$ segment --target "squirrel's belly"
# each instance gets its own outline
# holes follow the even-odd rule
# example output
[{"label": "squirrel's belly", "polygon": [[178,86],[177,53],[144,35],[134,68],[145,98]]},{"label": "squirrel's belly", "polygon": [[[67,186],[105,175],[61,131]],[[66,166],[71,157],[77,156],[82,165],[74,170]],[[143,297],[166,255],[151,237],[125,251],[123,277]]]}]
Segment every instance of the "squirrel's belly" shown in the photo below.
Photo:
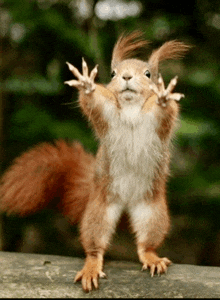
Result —
[{"label": "squirrel's belly", "polygon": [[147,118],[137,126],[132,128],[122,124],[118,127],[111,130],[105,141],[106,146],[110,160],[110,166],[109,170],[111,181],[109,188],[111,193],[119,197],[122,201],[127,203],[131,201],[134,202],[141,200],[147,192],[152,192],[153,181],[164,153],[162,143],[155,130],[156,126],[155,122],[149,118]]},{"label": "squirrel's belly", "polygon": [[145,193],[151,189],[152,184],[152,180],[148,181],[143,177],[138,176],[135,174],[129,173],[131,174],[124,175],[114,178],[113,179],[110,186],[110,191],[116,196],[120,198],[123,203],[134,202],[139,201],[144,198]]},{"label": "squirrel's belly", "polygon": [[[124,203],[140,201],[144,197],[147,192],[152,192],[153,184],[158,168],[159,157],[162,155],[156,151],[150,156],[143,151],[141,155],[135,159],[131,161],[132,155],[128,158],[122,153],[117,155],[113,160],[113,162],[110,166],[110,176],[111,180],[110,187],[110,191],[115,195],[119,197]],[[135,156],[134,152],[132,156]]]}]

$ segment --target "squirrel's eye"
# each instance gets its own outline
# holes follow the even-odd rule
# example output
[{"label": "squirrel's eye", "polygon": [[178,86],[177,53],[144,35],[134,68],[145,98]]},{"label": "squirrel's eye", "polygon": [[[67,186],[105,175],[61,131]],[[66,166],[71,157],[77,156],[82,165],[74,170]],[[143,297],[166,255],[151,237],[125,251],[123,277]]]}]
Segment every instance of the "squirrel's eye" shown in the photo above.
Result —
[{"label": "squirrel's eye", "polygon": [[146,70],[144,74],[145,75],[146,75],[149,79],[151,75],[149,71],[150,70]]},{"label": "squirrel's eye", "polygon": [[116,76],[116,72],[113,70],[111,74],[111,78],[115,77]]}]

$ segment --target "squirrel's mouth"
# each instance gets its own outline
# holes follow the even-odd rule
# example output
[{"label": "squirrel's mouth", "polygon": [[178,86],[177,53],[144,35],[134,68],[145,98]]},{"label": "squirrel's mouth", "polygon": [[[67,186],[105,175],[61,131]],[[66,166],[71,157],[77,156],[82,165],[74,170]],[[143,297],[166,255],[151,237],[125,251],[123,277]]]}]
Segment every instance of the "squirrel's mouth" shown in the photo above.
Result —
[{"label": "squirrel's mouth", "polygon": [[137,97],[137,91],[131,88],[127,87],[123,89],[122,89],[120,93],[121,97],[120,98],[124,101],[128,102],[132,102],[137,100],[136,97],[137,99],[136,95]]},{"label": "squirrel's mouth", "polygon": [[121,91],[121,93],[126,92],[131,92],[136,93],[136,90],[132,89],[128,87],[127,87]]}]

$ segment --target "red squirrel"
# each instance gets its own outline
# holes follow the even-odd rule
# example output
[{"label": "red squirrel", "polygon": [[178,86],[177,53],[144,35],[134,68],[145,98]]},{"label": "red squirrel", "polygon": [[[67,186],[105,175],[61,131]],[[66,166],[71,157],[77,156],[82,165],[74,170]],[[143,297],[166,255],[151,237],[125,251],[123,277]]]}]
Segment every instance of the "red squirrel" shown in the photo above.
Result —
[{"label": "red squirrel", "polygon": [[[94,82],[98,71],[97,66],[89,73],[86,61],[82,60],[82,74],[72,64],[66,63],[76,79],[64,82],[79,90],[79,103],[83,113],[91,123],[99,140],[99,146],[96,156],[85,152],[82,146],[76,142],[70,145],[61,140],[56,141],[55,145],[44,143],[37,146],[18,157],[2,177],[0,188],[1,210],[10,213],[17,213],[21,215],[26,215],[51,205],[57,205],[62,212],[72,223],[79,222],[80,226],[81,241],[86,254],[84,267],[75,277],[75,282],[81,280],[83,289],[89,291],[98,287],[98,278],[106,276],[103,270],[103,257],[123,211],[129,215],[131,226],[136,236],[137,250],[139,260],[143,265],[142,270],[149,268],[151,275],[165,273],[171,262],[167,257],[161,258],[156,254],[156,250],[162,243],[169,230],[169,215],[166,200],[166,182],[169,174],[170,144],[179,110],[178,101],[185,95],[178,93],[172,93],[177,82],[177,77],[173,78],[166,89],[162,76],[157,74],[160,62],[169,59],[178,59],[185,54],[189,46],[182,42],[174,40],[166,42],[158,49],[154,50],[147,61],[135,58],[138,51],[145,48],[148,43],[143,37],[142,32],[136,31],[127,35],[121,35],[113,49],[111,68],[111,82],[105,86]],[[55,197],[60,199],[58,203],[52,202]]]}]

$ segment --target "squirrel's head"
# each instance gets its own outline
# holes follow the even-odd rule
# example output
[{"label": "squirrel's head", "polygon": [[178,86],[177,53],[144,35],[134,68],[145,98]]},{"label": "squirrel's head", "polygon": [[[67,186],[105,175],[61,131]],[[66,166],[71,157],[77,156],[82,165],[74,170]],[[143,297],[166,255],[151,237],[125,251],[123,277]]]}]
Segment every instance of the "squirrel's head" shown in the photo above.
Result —
[{"label": "squirrel's head", "polygon": [[159,48],[153,51],[147,62],[136,58],[134,58],[140,50],[144,51],[150,42],[143,39],[143,33],[140,31],[136,31],[126,36],[121,35],[114,47],[112,56],[111,69],[112,80],[108,85],[109,89],[114,92],[121,103],[125,102],[143,102],[153,94],[149,88],[151,80],[155,83],[157,83],[159,65],[162,61],[170,59],[178,59],[184,56],[185,52],[189,49],[190,46],[175,40],[166,42]]}]

